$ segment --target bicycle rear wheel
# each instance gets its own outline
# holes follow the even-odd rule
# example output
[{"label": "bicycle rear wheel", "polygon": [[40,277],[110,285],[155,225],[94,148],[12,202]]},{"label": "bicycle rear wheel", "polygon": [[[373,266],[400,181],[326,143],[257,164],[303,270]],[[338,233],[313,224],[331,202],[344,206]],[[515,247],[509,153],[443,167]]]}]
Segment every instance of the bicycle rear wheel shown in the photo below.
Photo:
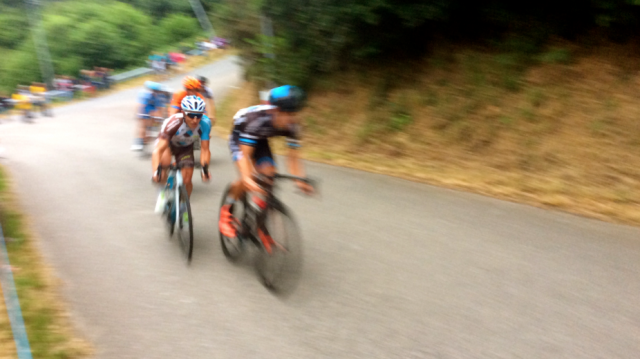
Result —
[{"label": "bicycle rear wheel", "polygon": [[297,285],[301,276],[303,258],[301,238],[296,224],[290,212],[283,205],[279,204],[269,208],[268,207],[262,232],[270,243],[270,251],[264,246],[256,261],[256,269],[264,285],[270,290],[284,294],[293,290]]},{"label": "bicycle rear wheel", "polygon": [[141,153],[142,157],[151,157],[153,152],[155,148],[156,141],[158,137],[159,132],[153,127],[147,127],[143,141],[143,149]]},{"label": "bicycle rear wheel", "polygon": [[193,227],[191,209],[189,200],[185,186],[180,186],[178,193],[179,193],[178,208],[179,213],[176,225],[178,232],[178,236],[181,247],[186,256],[188,261],[191,261],[193,249]]},{"label": "bicycle rear wheel", "polygon": [[[238,234],[235,238],[231,238],[224,236],[219,230],[219,237],[223,253],[228,260],[232,262],[238,261],[244,251],[244,245]],[[232,206],[230,211],[234,218],[241,220],[244,218],[246,207],[246,196],[243,195],[243,197],[235,202]],[[231,189],[231,185],[228,185],[223,193],[220,208],[225,205],[226,198],[227,198]],[[219,215],[220,217],[221,210],[219,210]]]}]

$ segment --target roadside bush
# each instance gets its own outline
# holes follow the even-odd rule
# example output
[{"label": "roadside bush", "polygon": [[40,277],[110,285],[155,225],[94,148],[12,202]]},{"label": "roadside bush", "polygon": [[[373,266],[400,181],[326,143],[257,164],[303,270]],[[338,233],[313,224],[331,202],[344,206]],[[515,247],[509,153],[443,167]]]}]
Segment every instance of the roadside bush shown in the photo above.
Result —
[{"label": "roadside bush", "polygon": [[179,14],[173,14],[161,20],[158,25],[162,34],[164,39],[164,43],[176,43],[181,41],[186,38],[190,38],[202,31],[196,18]]},{"label": "roadside bush", "polygon": [[[122,68],[142,63],[152,48],[159,46],[154,41],[155,28],[150,17],[128,4],[115,1],[71,1],[49,3],[43,11],[43,26],[56,73],[74,75],[81,69],[96,66],[112,68]],[[32,80],[40,80],[40,73],[33,43],[27,35],[30,34],[27,24],[21,22],[18,10],[9,9],[5,14],[4,7],[0,19],[0,44],[7,44],[2,42],[7,25],[2,19],[10,19],[14,28],[8,30],[19,33],[6,35],[12,41],[11,46],[18,40],[22,42],[18,47],[19,51],[10,55],[3,67],[3,75],[0,81],[4,88],[11,88],[20,82]]]},{"label": "roadside bush", "polygon": [[24,13],[16,9],[3,9],[0,13],[0,47],[15,48],[19,46],[29,34],[28,23],[26,16]]},{"label": "roadside bush", "polygon": [[33,81],[40,81],[40,70],[39,65],[33,44],[31,41],[26,41],[15,51],[11,53],[3,59],[3,66],[5,70],[2,77],[0,75],[0,87],[12,89],[18,84],[29,84]]}]

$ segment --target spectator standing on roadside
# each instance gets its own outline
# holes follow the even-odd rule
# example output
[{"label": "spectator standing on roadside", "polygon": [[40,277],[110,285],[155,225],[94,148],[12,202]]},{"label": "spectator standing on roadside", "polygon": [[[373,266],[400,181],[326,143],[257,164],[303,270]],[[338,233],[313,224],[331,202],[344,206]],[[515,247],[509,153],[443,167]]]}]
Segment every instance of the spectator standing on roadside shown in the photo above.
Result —
[{"label": "spectator standing on roadside", "polygon": [[31,95],[31,102],[35,111],[37,107],[43,116],[50,116],[50,112],[47,104],[46,93],[47,89],[45,84],[41,83],[33,82],[29,88],[29,91]]},{"label": "spectator standing on roadside", "polygon": [[8,113],[9,110],[13,107],[9,97],[4,92],[0,93],[0,116],[4,117],[3,116]]},{"label": "spectator standing on roadside", "polygon": [[69,76],[63,76],[59,78],[58,86],[58,90],[63,91],[65,97],[69,100],[73,98],[74,96],[73,82],[72,81]]}]

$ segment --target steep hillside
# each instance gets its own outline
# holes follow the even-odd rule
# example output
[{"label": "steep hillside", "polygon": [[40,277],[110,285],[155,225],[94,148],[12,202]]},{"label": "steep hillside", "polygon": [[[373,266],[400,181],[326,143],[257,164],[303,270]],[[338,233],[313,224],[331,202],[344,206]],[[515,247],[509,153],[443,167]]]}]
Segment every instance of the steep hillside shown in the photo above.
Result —
[{"label": "steep hillside", "polygon": [[[304,153],[307,159],[358,168],[543,206],[547,206],[604,219],[640,224],[640,59],[640,54],[634,46],[608,45],[595,49],[575,48],[570,43],[548,49],[535,64],[524,67],[511,55],[497,54],[479,49],[460,49],[437,52],[421,63],[407,64],[400,69],[382,69],[345,73],[321,81],[311,94],[308,108],[301,114],[305,128]],[[256,90],[247,83],[223,107],[220,122],[228,129],[234,111],[257,101]]]}]

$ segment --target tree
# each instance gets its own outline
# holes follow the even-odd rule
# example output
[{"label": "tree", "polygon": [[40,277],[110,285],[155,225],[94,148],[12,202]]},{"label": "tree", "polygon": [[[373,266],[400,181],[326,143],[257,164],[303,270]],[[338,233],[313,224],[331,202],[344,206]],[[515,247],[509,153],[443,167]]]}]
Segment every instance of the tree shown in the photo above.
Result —
[{"label": "tree", "polygon": [[180,14],[173,14],[161,20],[159,26],[165,39],[165,43],[176,43],[192,37],[201,31],[200,26],[196,19],[191,16],[187,16]]},{"label": "tree", "polygon": [[25,13],[17,9],[5,8],[0,14],[0,47],[12,48],[16,48],[29,34],[28,22]]}]

